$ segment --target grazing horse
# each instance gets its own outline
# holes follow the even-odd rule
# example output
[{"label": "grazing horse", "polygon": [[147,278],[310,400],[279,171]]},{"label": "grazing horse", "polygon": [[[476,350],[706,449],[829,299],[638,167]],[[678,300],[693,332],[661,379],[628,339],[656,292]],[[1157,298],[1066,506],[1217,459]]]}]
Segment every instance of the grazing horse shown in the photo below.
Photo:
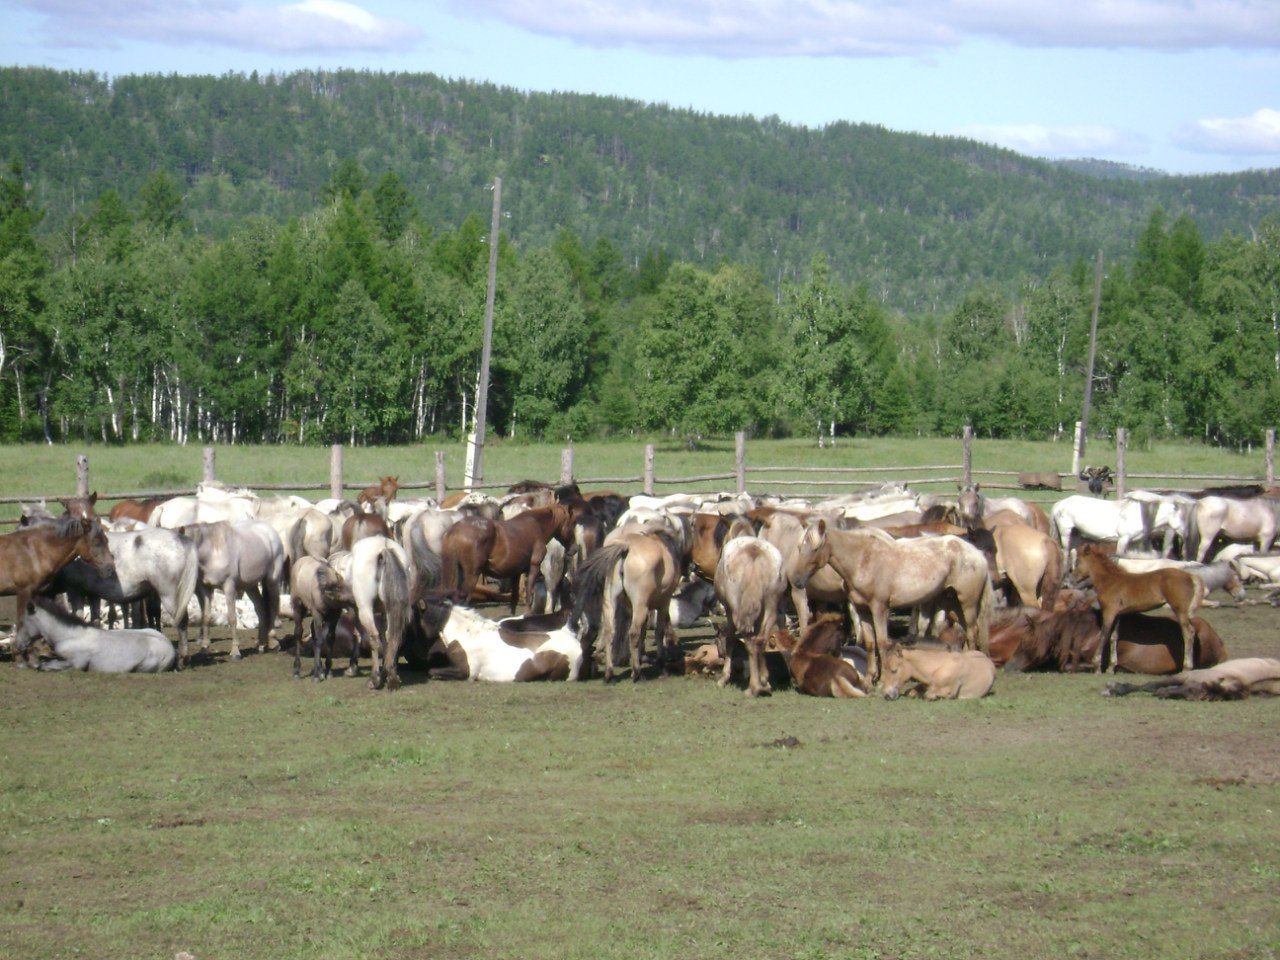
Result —
[{"label": "grazing horse", "polygon": [[868,687],[864,678],[853,665],[839,655],[847,638],[841,617],[828,614],[819,617],[803,631],[798,640],[786,631],[779,631],[772,636],[783,652],[796,689],[809,696],[852,699],[865,697]]},{"label": "grazing horse", "polygon": [[1052,538],[1030,527],[1021,525],[1009,525],[995,528],[992,534],[995,540],[997,575],[1001,578],[1007,578],[1017,595],[1021,604],[1037,605],[1046,610],[1052,609],[1062,580],[1062,555]]},{"label": "grazing horse", "polygon": [[[355,608],[355,599],[350,587],[326,561],[303,555],[294,563],[290,572],[290,593],[294,623],[294,678],[301,678],[302,622],[308,614],[312,617],[312,629],[314,662],[311,677],[314,682],[326,679],[332,675],[332,660],[338,623],[344,610]],[[351,658],[347,671],[348,676],[356,676],[359,644],[352,644]],[[326,653],[323,671],[321,667],[322,647]]]},{"label": "grazing horse", "polygon": [[[370,688],[378,689],[385,685],[390,690],[398,689],[401,683],[398,673],[398,660],[410,606],[410,566],[407,554],[399,544],[387,537],[368,537],[355,543],[350,553],[334,560],[334,568],[350,586],[354,598],[359,631],[372,648]],[[379,612],[385,625],[385,630],[379,627]]]},{"label": "grazing horse", "polygon": [[428,670],[432,678],[496,682],[523,682],[543,680],[577,680],[583,660],[582,646],[577,636],[567,625],[569,611],[504,619],[496,622],[465,606],[455,605],[446,599],[428,599],[416,608],[415,623],[419,642],[428,645],[428,652],[445,656],[451,665]]},{"label": "grazing horse", "polygon": [[844,582],[851,615],[857,625],[864,610],[872,621],[872,640],[867,645],[873,679],[879,676],[881,647],[889,642],[888,619],[893,607],[915,607],[939,600],[956,615],[969,643],[986,652],[992,605],[992,589],[985,555],[974,546],[958,538],[948,536],[896,541],[880,530],[828,531],[830,563]]},{"label": "grazing horse", "polygon": [[122,500],[113,505],[108,517],[112,523],[124,519],[133,519],[147,525],[154,511],[170,498],[166,496],[139,501],[128,499]]},{"label": "grazing horse", "polygon": [[1280,659],[1255,657],[1230,660],[1206,669],[1188,670],[1147,684],[1110,683],[1103,694],[1107,696],[1123,696],[1138,691],[1150,692],[1160,698],[1195,700],[1226,700],[1241,699],[1252,694],[1267,695],[1280,695]]},{"label": "grazing horse", "polygon": [[[1165,569],[1142,573],[1128,573],[1111,558],[1093,545],[1087,544],[1080,549],[1077,565],[1077,577],[1088,577],[1097,593],[1102,613],[1102,636],[1095,659],[1095,672],[1102,672],[1108,661],[1112,637],[1120,614],[1145,612],[1169,603],[1181,627],[1184,646],[1184,670],[1191,670],[1194,639],[1193,617],[1205,598],[1205,585],[1200,579],[1183,570]],[[1114,656],[1110,660],[1109,671],[1114,673],[1116,662]]]},{"label": "grazing horse", "polygon": [[445,534],[442,547],[444,586],[459,600],[469,599],[482,573],[504,580],[513,580],[509,608],[515,613],[520,575],[527,574],[525,598],[529,610],[533,607],[533,588],[546,553],[547,542],[553,537],[566,547],[572,542],[573,524],[571,511],[560,503],[553,503],[545,507],[528,510],[510,519],[493,521],[477,518],[465,524],[457,524]]},{"label": "grazing horse", "polygon": [[682,565],[679,544],[665,528],[648,532],[613,532],[614,539],[581,565],[575,579],[575,603],[570,623],[583,645],[584,669],[580,675],[589,675],[591,660],[590,643],[597,624],[605,661],[604,681],[611,682],[615,671],[616,648],[625,635],[629,648],[632,681],[641,681],[641,655],[650,612],[655,613],[655,635],[659,650],[659,659],[664,667],[673,657],[678,647],[669,619],[670,602],[680,583]]},{"label": "grazing horse", "polygon": [[918,694],[925,700],[950,699],[979,699],[990,693],[995,681],[995,665],[986,653],[974,650],[956,651],[933,647],[912,647],[889,643],[884,652],[881,680],[883,695],[887,700],[897,700],[905,684],[914,683]]},{"label": "grazing horse", "polygon": [[367,509],[371,508],[376,499],[381,498],[388,504],[395,499],[398,489],[398,476],[386,476],[380,478],[378,482],[362,490],[358,496],[357,500],[359,504]]},{"label": "grazing horse", "polygon": [[225,521],[193,524],[182,527],[179,532],[195,542],[200,572],[196,590],[201,612],[201,646],[207,651],[209,647],[209,618],[211,594],[214,589],[222,589],[227,602],[228,618],[232,631],[231,659],[241,660],[238,638],[237,593],[242,588],[252,601],[258,618],[258,652],[265,651],[269,634],[279,610],[280,587],[284,558],[283,545],[273,528],[263,522],[250,520],[234,524]]},{"label": "grazing horse", "polygon": [[41,598],[26,603],[23,624],[15,631],[14,644],[15,658],[27,659],[33,641],[38,637],[49,645],[57,659],[39,663],[38,669],[48,671],[69,669],[106,673],[157,673],[171,669],[175,659],[174,646],[160,631],[149,629],[112,631],[86,624],[50,600]]},{"label": "grazing horse", "polygon": [[1206,496],[1196,503],[1193,513],[1192,524],[1198,543],[1194,559],[1204,563],[1212,548],[1216,537],[1220,535],[1229,540],[1255,542],[1259,553],[1269,552],[1276,537],[1277,529],[1276,503],[1272,499],[1263,497],[1242,500],[1217,496]]},{"label": "grazing horse", "polygon": [[47,585],[55,574],[73,559],[81,559],[93,565],[101,576],[110,576],[116,570],[105,533],[96,521],[65,517],[55,520],[48,520],[0,537],[0,595],[14,595],[16,599],[16,620],[20,624],[33,594]]},{"label": "grazing horse", "polygon": [[726,686],[731,677],[735,641],[746,647],[749,676],[747,694],[754,697],[772,692],[764,659],[765,641],[776,629],[779,602],[787,585],[781,553],[772,543],[752,535],[740,535],[728,540],[722,549],[714,580],[717,595],[725,607],[726,619],[720,638],[720,652],[726,662],[718,685]]}]

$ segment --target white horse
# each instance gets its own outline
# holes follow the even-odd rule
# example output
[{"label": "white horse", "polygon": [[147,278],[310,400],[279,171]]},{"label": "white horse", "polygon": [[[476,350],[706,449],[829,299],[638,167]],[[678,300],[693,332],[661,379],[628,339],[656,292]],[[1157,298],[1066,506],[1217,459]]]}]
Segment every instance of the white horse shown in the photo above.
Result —
[{"label": "white horse", "polygon": [[1127,498],[1118,502],[1108,501],[1081,495],[1072,495],[1056,503],[1051,510],[1051,522],[1057,533],[1061,547],[1068,555],[1068,566],[1074,566],[1073,533],[1085,539],[1095,541],[1118,540],[1117,553],[1124,554],[1132,540],[1142,541],[1150,527],[1144,516],[1144,504]]},{"label": "white horse", "polygon": [[[351,587],[356,609],[358,630],[373,650],[370,687],[377,690],[385,684],[389,690],[399,689],[398,659],[410,605],[410,562],[405,550],[396,542],[380,534],[355,541],[349,553],[336,554],[331,560],[331,565]],[[378,613],[383,615],[385,629],[379,629]]]},{"label": "white horse", "polygon": [[32,643],[39,637],[46,642],[57,659],[40,663],[38,669],[51,671],[69,669],[104,673],[161,672],[171,668],[175,660],[174,646],[159,631],[147,629],[111,631],[86,624],[47,599],[38,598],[28,603],[24,621],[16,630],[13,643],[15,656],[20,662],[26,659]]},{"label": "white horse", "polygon": [[252,600],[258,616],[258,652],[265,650],[269,634],[278,613],[284,553],[280,538],[272,527],[260,521],[251,520],[235,524],[223,522],[190,524],[179,531],[195,543],[200,569],[197,592],[201,608],[201,644],[206,650],[209,645],[209,604],[212,590],[221,589],[226,597],[232,632],[231,659],[241,659],[238,641],[238,619],[235,614],[237,591],[243,589]]},{"label": "white horse", "polygon": [[567,624],[569,612],[566,608],[553,614],[509,618],[495,622],[470,608],[432,599],[418,612],[417,621],[423,639],[448,657],[451,667],[432,669],[431,674],[434,678],[498,682],[545,680],[577,680],[583,660],[582,644]]},{"label": "white horse", "polygon": [[1244,499],[1207,496],[1199,500],[1194,511],[1194,527],[1199,542],[1195,559],[1203,562],[1212,548],[1215,538],[1221,534],[1225,539],[1256,543],[1258,553],[1269,553],[1277,534],[1276,501],[1263,497]]}]

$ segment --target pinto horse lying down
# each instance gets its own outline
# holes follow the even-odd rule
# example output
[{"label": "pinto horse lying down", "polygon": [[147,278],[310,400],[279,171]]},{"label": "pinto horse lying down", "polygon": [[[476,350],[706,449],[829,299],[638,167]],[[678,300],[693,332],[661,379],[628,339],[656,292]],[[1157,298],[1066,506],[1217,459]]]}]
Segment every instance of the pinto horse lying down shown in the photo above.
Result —
[{"label": "pinto horse lying down", "polygon": [[431,678],[501,682],[547,680],[574,680],[578,678],[583,659],[582,645],[575,633],[567,627],[570,611],[566,609],[550,614],[509,618],[496,622],[471,609],[443,599],[429,598],[415,607],[413,650],[408,650],[411,662],[443,657],[449,666],[429,668]]},{"label": "pinto horse lying down", "polygon": [[1165,699],[1206,700],[1227,700],[1242,699],[1252,694],[1265,695],[1280,695],[1280,658],[1243,658],[1227,661],[1211,668],[1184,671],[1162,679],[1144,684],[1110,683],[1102,694],[1106,696],[1123,696],[1135,692],[1148,692]]}]

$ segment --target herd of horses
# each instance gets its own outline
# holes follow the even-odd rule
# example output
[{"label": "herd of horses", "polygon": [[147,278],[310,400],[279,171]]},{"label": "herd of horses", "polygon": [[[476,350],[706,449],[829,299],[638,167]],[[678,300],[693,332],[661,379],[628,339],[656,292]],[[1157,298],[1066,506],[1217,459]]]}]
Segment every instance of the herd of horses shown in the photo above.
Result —
[{"label": "herd of horses", "polygon": [[[501,498],[459,493],[443,501],[399,498],[398,478],[388,475],[350,501],[258,496],[246,489],[204,483],[193,496],[116,503],[106,517],[97,515],[97,495],[62,502],[63,516],[53,516],[43,503],[24,505],[21,529],[0,539],[0,592],[17,598],[11,654],[20,665],[111,671],[157,671],[188,666],[190,618],[198,618],[201,651],[208,653],[212,600],[224,597],[233,659],[240,659],[240,619],[256,619],[257,651],[265,651],[282,617],[294,624],[280,645],[292,651],[295,678],[309,652],[313,680],[329,678],[337,655],[353,677],[367,655],[372,688],[399,687],[401,661],[433,678],[510,681],[641,678],[652,672],[714,672],[725,687],[741,672],[749,696],[767,695],[779,681],[816,696],[858,699],[878,689],[885,697],[974,698],[990,693],[998,670],[1123,670],[1174,677],[1151,689],[1156,695],[1214,698],[1280,690],[1280,660],[1229,661],[1222,640],[1199,613],[1213,589],[1243,596],[1240,573],[1255,577],[1276,536],[1280,491],[1221,489],[1186,495],[1138,491],[1118,501],[1070,495],[1046,512],[1023,498],[990,498],[975,484],[949,499],[890,484],[865,492],[812,500],[725,494],[633,496],[525,481]],[[685,655],[675,631],[700,622],[717,623],[716,642]],[[474,608],[485,601],[506,604],[510,615],[497,621]],[[1230,542],[1248,546],[1218,560],[1213,554]],[[166,621],[177,630],[177,650],[159,630]],[[1140,688],[1113,683],[1115,696]]]}]

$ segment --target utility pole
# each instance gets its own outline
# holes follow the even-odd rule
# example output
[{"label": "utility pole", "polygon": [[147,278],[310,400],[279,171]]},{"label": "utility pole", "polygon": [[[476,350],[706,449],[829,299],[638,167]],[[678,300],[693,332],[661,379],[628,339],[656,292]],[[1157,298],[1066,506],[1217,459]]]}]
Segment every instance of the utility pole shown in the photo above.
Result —
[{"label": "utility pole", "polygon": [[470,469],[466,486],[483,481],[483,455],[486,433],[487,397],[489,387],[491,351],[501,208],[502,179],[496,176],[493,185],[493,203],[491,227],[489,238],[489,260],[481,361],[475,408],[473,433],[469,440],[470,448],[467,459]]},{"label": "utility pole", "polygon": [[1076,461],[1083,467],[1089,415],[1091,404],[1096,350],[1097,328],[1100,306],[1102,279],[1102,251],[1098,250],[1095,262],[1095,280],[1086,375],[1082,413],[1078,434],[1078,441]]}]

